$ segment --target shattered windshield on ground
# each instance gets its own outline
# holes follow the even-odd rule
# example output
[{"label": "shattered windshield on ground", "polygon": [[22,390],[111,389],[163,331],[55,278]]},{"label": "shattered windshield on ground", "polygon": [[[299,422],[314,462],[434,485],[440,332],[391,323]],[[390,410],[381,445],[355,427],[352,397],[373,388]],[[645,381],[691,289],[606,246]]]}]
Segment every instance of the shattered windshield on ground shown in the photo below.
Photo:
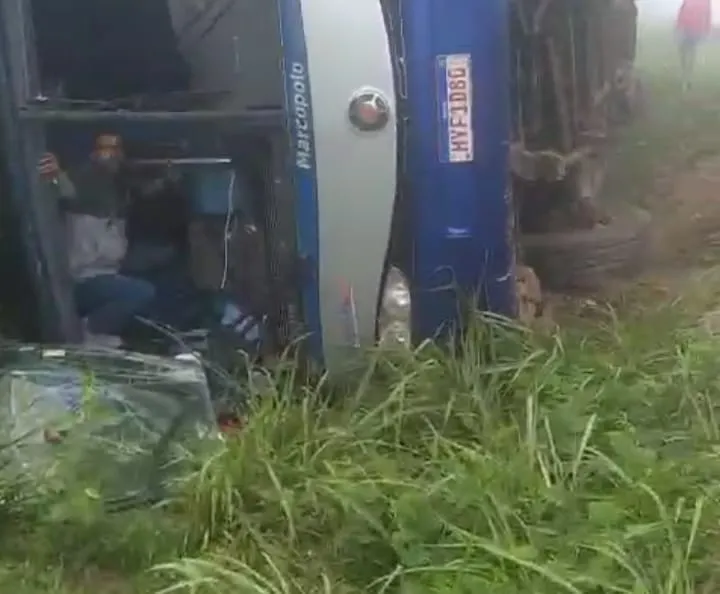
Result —
[{"label": "shattered windshield on ground", "polygon": [[[163,483],[170,478],[174,465],[182,463],[183,448],[190,448],[202,440],[217,438],[217,427],[203,368],[196,363],[109,351],[90,352],[77,349],[50,349],[15,347],[0,351],[0,392],[4,395],[0,407],[0,421],[3,433],[5,463],[19,474],[29,473],[39,479],[47,474],[67,473],[67,481],[87,481],[87,488],[112,501],[161,498]],[[63,476],[52,476],[62,483]]]}]

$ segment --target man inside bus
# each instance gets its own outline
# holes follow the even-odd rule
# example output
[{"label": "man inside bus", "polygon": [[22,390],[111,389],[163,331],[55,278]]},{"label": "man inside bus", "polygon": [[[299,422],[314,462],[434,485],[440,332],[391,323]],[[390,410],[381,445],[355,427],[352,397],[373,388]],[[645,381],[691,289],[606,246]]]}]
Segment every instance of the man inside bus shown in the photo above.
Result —
[{"label": "man inside bus", "polygon": [[53,193],[59,201],[67,222],[70,271],[74,282],[75,296],[79,314],[83,320],[86,343],[116,348],[122,345],[121,337],[135,317],[150,307],[155,295],[154,285],[143,279],[119,273],[127,251],[127,239],[125,231],[126,195],[118,181],[118,175],[124,156],[121,138],[114,135],[102,135],[97,138],[90,160],[70,176],[60,168],[56,155],[47,154],[42,157],[38,166],[41,177],[48,182]]}]

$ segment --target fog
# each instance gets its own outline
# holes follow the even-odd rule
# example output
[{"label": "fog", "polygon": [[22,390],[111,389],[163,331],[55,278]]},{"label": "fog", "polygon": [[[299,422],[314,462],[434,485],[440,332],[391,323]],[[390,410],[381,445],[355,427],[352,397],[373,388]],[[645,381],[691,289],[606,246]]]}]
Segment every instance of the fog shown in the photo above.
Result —
[{"label": "fog", "polygon": [[[639,8],[641,22],[645,24],[671,21],[676,18],[682,0],[637,0],[637,4]],[[712,0],[713,8],[713,21],[720,21],[720,0]]]},{"label": "fog", "polygon": [[676,15],[682,0],[637,0],[641,20],[644,22],[665,21],[674,19]]}]

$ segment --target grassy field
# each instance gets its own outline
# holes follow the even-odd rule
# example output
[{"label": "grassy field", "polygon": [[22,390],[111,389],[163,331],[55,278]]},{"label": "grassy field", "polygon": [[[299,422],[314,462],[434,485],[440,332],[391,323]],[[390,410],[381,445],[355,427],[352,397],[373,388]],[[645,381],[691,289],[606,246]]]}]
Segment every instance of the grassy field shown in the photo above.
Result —
[{"label": "grassy field", "polygon": [[300,405],[280,395],[256,411],[241,438],[230,441],[197,467],[177,500],[160,509],[105,516],[83,483],[62,498],[43,496],[26,500],[9,484],[2,500],[0,591],[27,593],[151,592],[174,585],[182,592],[233,593],[353,593],[597,592],[668,593],[714,592],[720,529],[720,429],[715,405],[719,386],[716,345],[686,323],[676,308],[658,308],[628,322],[601,308],[586,312],[585,323],[554,337],[533,339],[509,327],[478,332],[460,359],[447,359],[429,349],[409,358],[379,360],[344,406],[330,409],[311,396]]},{"label": "grassy field", "polygon": [[[628,298],[620,310],[585,302],[571,324],[551,336],[536,337],[511,327],[479,321],[461,356],[450,359],[428,347],[410,356],[374,357],[363,380],[336,406],[328,408],[313,390],[280,383],[275,394],[266,396],[240,436],[197,459],[174,499],[157,508],[112,515],[104,513],[89,484],[77,482],[61,497],[46,485],[0,484],[0,592],[23,594],[146,594],[157,591],[205,594],[479,594],[563,593],[691,594],[720,592],[720,380],[717,341],[696,327],[699,303],[660,296],[653,300]],[[655,36],[644,44],[641,63],[648,87],[647,117],[622,135],[610,199],[646,201],[658,178],[667,178],[720,147],[720,51],[708,51],[694,90],[684,98],[680,94],[672,45],[663,48]]]}]

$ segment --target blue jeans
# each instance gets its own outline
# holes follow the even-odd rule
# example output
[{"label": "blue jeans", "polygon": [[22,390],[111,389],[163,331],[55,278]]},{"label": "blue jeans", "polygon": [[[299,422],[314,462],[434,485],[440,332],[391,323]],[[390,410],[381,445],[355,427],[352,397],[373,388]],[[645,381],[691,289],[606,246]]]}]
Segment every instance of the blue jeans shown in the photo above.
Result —
[{"label": "blue jeans", "polygon": [[123,333],[136,315],[144,313],[154,299],[155,289],[151,283],[143,279],[117,274],[107,274],[83,279],[75,284],[75,297],[79,315],[87,320],[87,330],[95,334],[119,336]]},{"label": "blue jeans", "polygon": [[692,73],[694,69],[698,47],[704,41],[704,36],[700,34],[682,30],[677,31],[678,39],[678,43],[682,73],[684,77],[689,77]]}]

